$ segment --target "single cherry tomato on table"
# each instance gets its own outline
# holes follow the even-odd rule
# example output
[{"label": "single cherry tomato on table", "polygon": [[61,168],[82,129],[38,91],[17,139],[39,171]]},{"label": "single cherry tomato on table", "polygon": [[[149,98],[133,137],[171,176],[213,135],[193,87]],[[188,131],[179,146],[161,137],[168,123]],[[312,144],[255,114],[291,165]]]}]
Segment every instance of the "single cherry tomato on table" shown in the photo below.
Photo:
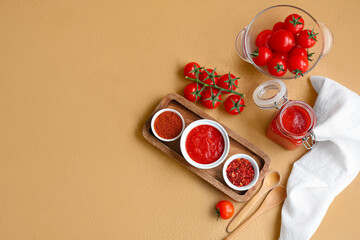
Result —
[{"label": "single cherry tomato on table", "polygon": [[233,115],[235,115],[240,114],[243,110],[245,106],[244,104],[244,100],[241,96],[233,94],[234,95],[231,95],[225,100],[224,105],[225,110],[229,113]]},{"label": "single cherry tomato on table", "polygon": [[277,58],[277,59],[274,58],[270,60],[267,66],[268,70],[269,73],[274,76],[279,77],[283,76],[286,72],[287,71],[287,67],[285,61],[285,60]]},{"label": "single cherry tomato on table", "polygon": [[272,50],[285,53],[290,51],[293,47],[295,43],[295,40],[293,34],[286,30],[282,29],[273,33],[270,38],[270,45],[272,49]]},{"label": "single cherry tomato on table", "polygon": [[284,29],[284,23],[282,22],[276,22],[278,23],[274,24],[273,28],[273,32],[278,31],[276,30]]},{"label": "single cherry tomato on table", "polygon": [[201,91],[200,93],[201,87],[195,83],[189,83],[184,89],[184,94],[185,98],[192,102],[197,102],[201,97]]},{"label": "single cherry tomato on table", "polygon": [[201,71],[200,66],[198,63],[194,62],[189,62],[191,63],[186,64],[184,68],[184,76],[187,77],[191,78],[196,79],[197,76],[200,72]]},{"label": "single cherry tomato on table", "polygon": [[221,91],[220,93],[217,89],[211,88],[206,88],[202,93],[202,95],[201,102],[204,107],[211,109],[218,107],[221,101]]},{"label": "single cherry tomato on table", "polygon": [[314,30],[311,30],[307,29],[302,31],[301,31],[299,35],[298,35],[296,40],[298,45],[304,48],[310,48],[314,46],[316,44],[317,40],[316,35],[318,35],[318,33],[314,33]]},{"label": "single cherry tomato on table", "polygon": [[255,44],[258,47],[268,47],[268,48],[270,47],[269,42],[269,40],[273,32],[272,30],[263,30],[263,31],[259,33],[256,39]]},{"label": "single cherry tomato on table", "polygon": [[285,29],[289,31],[294,35],[298,34],[299,33],[303,30],[304,26],[304,21],[302,17],[300,15],[296,14],[291,14],[285,19],[284,24],[284,29]]},{"label": "single cherry tomato on table", "polygon": [[[225,74],[219,78],[217,85],[222,88],[231,90],[235,90],[238,86],[238,79],[240,78],[236,78],[233,74],[227,73],[229,74]],[[226,94],[231,93],[227,91],[224,91],[221,93]]]},{"label": "single cherry tomato on table", "polygon": [[295,55],[296,56],[289,57],[288,62],[287,61],[289,71],[296,75],[295,77],[296,79],[299,75],[303,76],[303,72],[304,74],[307,70],[309,65],[307,57],[303,56]]},{"label": "single cherry tomato on table", "polygon": [[269,62],[272,57],[272,53],[270,49],[266,47],[259,47],[259,48],[250,55],[253,56],[253,61],[256,65],[260,66],[264,66]]},{"label": "single cherry tomato on table", "polygon": [[273,59],[281,59],[285,61],[287,61],[288,57],[288,53],[274,52],[273,51],[272,58]]},{"label": "single cherry tomato on table", "polygon": [[232,217],[234,213],[234,209],[233,205],[230,201],[224,200],[217,203],[215,209],[216,209],[216,213],[218,216],[218,220],[220,216],[223,219],[228,219]]},{"label": "single cherry tomato on table", "polygon": [[218,76],[216,71],[212,69],[204,69],[199,75],[199,80],[207,84],[212,85],[217,84],[218,80]]}]

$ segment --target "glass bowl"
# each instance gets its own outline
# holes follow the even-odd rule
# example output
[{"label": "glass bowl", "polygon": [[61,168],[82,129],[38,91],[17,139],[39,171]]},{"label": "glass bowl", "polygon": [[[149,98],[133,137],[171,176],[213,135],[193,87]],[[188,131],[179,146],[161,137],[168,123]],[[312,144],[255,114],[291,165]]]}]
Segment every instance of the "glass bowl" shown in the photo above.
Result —
[{"label": "glass bowl", "polygon": [[[259,67],[254,63],[250,54],[256,50],[255,41],[258,34],[262,31],[268,29],[272,30],[274,24],[278,22],[283,22],[288,15],[293,14],[299,14],[305,21],[304,29],[314,29],[314,33],[320,33],[316,36],[317,42],[313,47],[308,50],[315,53],[312,56],[313,61],[309,61],[309,65],[308,69],[304,74],[304,75],[312,70],[316,66],[320,59],[329,53],[333,45],[334,39],[331,30],[327,27],[325,23],[319,22],[307,12],[297,7],[289,5],[276,5],[266,9],[257,14],[247,27],[243,28],[239,33],[236,39],[235,46],[236,44],[236,49],[240,57],[245,61],[250,63],[261,72],[273,78],[274,76],[269,74],[266,66]],[[288,70],[282,77],[275,77],[279,79],[294,79],[295,75]]]}]

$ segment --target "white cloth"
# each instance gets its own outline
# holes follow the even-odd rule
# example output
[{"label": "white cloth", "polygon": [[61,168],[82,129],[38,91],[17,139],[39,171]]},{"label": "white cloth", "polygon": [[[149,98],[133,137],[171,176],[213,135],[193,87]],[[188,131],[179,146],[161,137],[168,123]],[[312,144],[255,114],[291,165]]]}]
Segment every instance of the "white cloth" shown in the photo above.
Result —
[{"label": "white cloth", "polygon": [[360,96],[332,80],[321,76],[311,76],[311,82],[318,95],[314,108],[315,113],[318,121],[314,130],[317,141],[317,145],[297,161],[295,162],[287,184],[287,198],[284,203],[281,215],[281,227],[280,240],[305,240],[310,239],[317,229],[326,213],[329,206],[336,196],[352,182],[359,172],[360,168]]}]

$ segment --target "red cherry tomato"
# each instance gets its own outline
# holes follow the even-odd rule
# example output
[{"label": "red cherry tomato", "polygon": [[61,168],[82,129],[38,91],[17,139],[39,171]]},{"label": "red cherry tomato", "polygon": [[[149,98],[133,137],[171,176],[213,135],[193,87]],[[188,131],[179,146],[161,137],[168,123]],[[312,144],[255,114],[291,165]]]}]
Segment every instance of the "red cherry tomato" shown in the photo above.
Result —
[{"label": "red cherry tomato", "polygon": [[281,59],[285,61],[288,59],[288,53],[274,52],[273,51],[272,58],[273,59]]},{"label": "red cherry tomato", "polygon": [[274,76],[279,77],[283,76],[286,72],[287,71],[287,67],[285,61],[279,58],[275,59],[274,58],[270,60],[267,66],[268,70],[269,73]]},{"label": "red cherry tomato", "polygon": [[253,57],[253,61],[256,65],[261,66],[265,66],[269,61],[272,57],[272,53],[270,49],[266,47],[260,47],[250,55],[254,56]]},{"label": "red cherry tomato", "polygon": [[294,38],[294,36],[289,31],[282,29],[275,32],[271,35],[270,41],[270,45],[272,49],[272,50],[285,53],[290,51],[293,47],[295,43]]},{"label": "red cherry tomato", "polygon": [[[238,87],[238,79],[240,78],[237,78],[233,75],[229,73],[227,74],[225,74],[219,78],[217,85],[225,89],[234,90]],[[221,93],[226,94],[231,93],[227,91],[224,91]]]},{"label": "red cherry tomato", "polygon": [[215,208],[219,219],[220,216],[223,219],[228,219],[232,217],[234,213],[234,209],[233,204],[229,201],[224,200],[217,203]]},{"label": "red cherry tomato", "polygon": [[296,40],[298,45],[304,48],[310,48],[314,46],[316,44],[317,40],[316,35],[318,35],[318,33],[314,33],[314,31],[312,30],[307,29],[302,31],[301,31],[299,35],[298,35]]},{"label": "red cherry tomato", "polygon": [[202,95],[201,102],[204,107],[211,109],[218,107],[221,101],[221,95],[218,90],[211,88],[207,88],[203,91]]},{"label": "red cherry tomato", "polygon": [[265,30],[261,32],[260,32],[257,37],[255,43],[256,46],[259,47],[268,47],[269,49],[269,40],[273,31],[271,30]]},{"label": "red cherry tomato", "polygon": [[[189,62],[191,63],[186,64],[184,68],[184,76],[191,78],[196,79],[196,73],[200,73],[200,65],[198,63],[194,62]],[[199,70],[196,70],[197,69]]]},{"label": "red cherry tomato", "polygon": [[297,55],[302,56],[303,56],[307,57],[307,53],[306,49],[305,49],[301,47],[294,47],[289,53],[289,57]]},{"label": "red cherry tomato", "polygon": [[[212,69],[204,69],[199,75],[199,80],[207,84],[212,85],[217,84],[218,80],[218,76],[216,71]],[[213,81],[214,79],[214,83]]]},{"label": "red cherry tomato", "polygon": [[229,113],[233,115],[236,115],[242,112],[244,108],[244,100],[241,96],[233,94],[232,94],[225,100],[224,105],[225,110]]},{"label": "red cherry tomato", "polygon": [[284,29],[284,23],[282,22],[276,22],[278,23],[274,24],[273,28],[273,32],[278,31],[276,30]]},{"label": "red cherry tomato", "polygon": [[303,30],[304,26],[304,21],[302,17],[300,15],[296,14],[291,14],[285,19],[284,24],[284,29],[285,29],[289,31],[294,35],[298,34],[299,33]]},{"label": "red cherry tomato", "polygon": [[195,83],[189,83],[184,89],[184,94],[185,98],[192,102],[194,102],[198,101],[201,97],[201,91],[200,93],[201,87]]},{"label": "red cherry tomato", "polygon": [[288,62],[287,61],[289,71],[295,74],[295,78],[296,78],[300,75],[303,76],[303,72],[304,74],[307,70],[309,65],[307,57],[303,56],[295,55],[296,56],[289,57]]}]

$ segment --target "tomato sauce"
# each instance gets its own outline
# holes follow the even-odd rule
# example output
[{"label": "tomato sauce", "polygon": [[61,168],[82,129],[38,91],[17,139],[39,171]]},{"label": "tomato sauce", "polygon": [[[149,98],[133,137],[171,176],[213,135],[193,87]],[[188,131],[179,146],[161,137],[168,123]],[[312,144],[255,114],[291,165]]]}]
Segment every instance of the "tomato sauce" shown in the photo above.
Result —
[{"label": "tomato sauce", "polygon": [[203,164],[208,164],[212,163],[216,161],[220,158],[224,151],[225,144],[224,139],[220,131],[216,128],[212,126],[208,125],[201,125],[192,129],[188,134],[186,141],[186,148],[187,152],[191,159],[198,163]]},{"label": "tomato sauce", "polygon": [[306,108],[303,102],[295,101],[290,101],[283,106],[280,111],[274,117],[266,132],[267,137],[285,148],[289,150],[293,150],[302,145],[302,138],[307,135],[309,131],[313,128],[316,123],[316,117],[312,110]]},{"label": "tomato sauce", "polygon": [[287,108],[284,111],[282,118],[282,123],[285,129],[289,132],[295,134],[301,134],[307,131],[310,126],[311,122],[311,119],[309,114],[304,108],[297,106],[291,106]]}]

